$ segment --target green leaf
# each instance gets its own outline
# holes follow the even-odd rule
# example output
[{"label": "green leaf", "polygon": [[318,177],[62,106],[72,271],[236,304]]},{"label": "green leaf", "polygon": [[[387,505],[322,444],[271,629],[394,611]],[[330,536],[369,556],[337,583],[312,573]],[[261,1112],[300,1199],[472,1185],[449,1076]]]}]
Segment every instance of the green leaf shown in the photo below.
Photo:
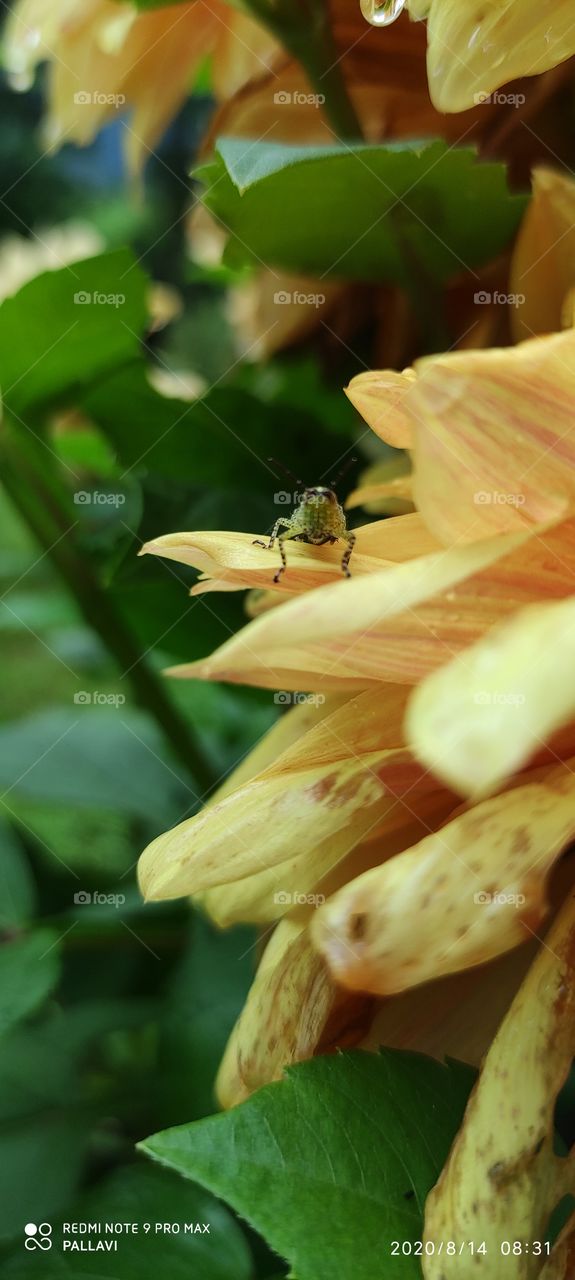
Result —
[{"label": "green leaf", "polygon": [[85,1156],[89,1125],[87,1117],[69,1109],[66,1115],[61,1110],[47,1111],[41,1115],[27,1118],[16,1126],[4,1125],[0,1131],[0,1239],[7,1240],[21,1235],[24,1223],[50,1220],[53,1214],[62,1208],[76,1188]]},{"label": "green leaf", "polygon": [[116,696],[103,691],[88,689],[79,691],[75,696],[80,699],[73,707],[40,713],[0,727],[0,787],[15,796],[92,808],[99,805],[110,810],[151,819],[159,827],[164,820],[172,821],[195,797],[182,772],[169,758],[161,736],[145,715],[123,705],[111,709],[94,703],[96,697]]},{"label": "green leaf", "polygon": [[196,485],[212,486],[220,490],[244,488],[269,494],[272,501],[274,489],[286,487],[278,480],[277,469],[266,462],[272,447],[277,450],[284,465],[297,468],[302,459],[320,475],[340,453],[332,438],[318,431],[318,420],[300,405],[297,413],[287,404],[267,405],[248,391],[231,386],[216,387],[202,399],[190,403],[161,396],[151,386],[141,365],[115,371],[109,378],[90,388],[82,404],[89,417],[99,425],[114,445],[123,466],[129,469],[137,467],[181,482],[186,479]]},{"label": "green leaf", "polygon": [[10,824],[0,818],[0,930],[4,930],[25,924],[32,916],[35,904],[35,890],[33,877],[21,843]]},{"label": "green leaf", "polygon": [[445,281],[462,270],[470,270],[488,261],[510,242],[525,206],[525,197],[509,194],[504,165],[478,163],[473,148],[456,149],[441,141],[325,147],[290,146],[224,138],[217,142],[215,158],[199,171],[208,189],[204,198],[206,205],[232,233],[225,258],[232,265],[247,260],[320,277],[324,275],[370,281],[391,281],[405,286],[417,278]]},{"label": "green leaf", "polygon": [[119,250],[77,263],[58,271],[50,271],[38,276],[0,306],[0,384],[5,405],[19,415],[64,393],[70,393],[138,354],[139,340],[146,323],[146,278],[129,251]]},{"label": "green leaf", "polygon": [[4,1033],[11,1027],[41,1005],[57,983],[60,971],[57,947],[58,935],[50,930],[43,929],[0,946],[0,1034]]},{"label": "green leaf", "polygon": [[[66,1278],[114,1276],[114,1280],[156,1280],[159,1275],[171,1280],[251,1280],[253,1272],[248,1245],[239,1227],[225,1208],[200,1188],[187,1185],[166,1172],[144,1167],[129,1167],[113,1175],[66,1213],[66,1220],[103,1224],[107,1222],[136,1224],[137,1230],[115,1235],[94,1233],[81,1236],[63,1232],[61,1222],[53,1223],[51,1251],[42,1257],[42,1280]],[[3,1273],[7,1280],[18,1277],[27,1280],[31,1273],[30,1257],[22,1257],[23,1249],[8,1262]],[[99,1243],[117,1239],[117,1250],[109,1254],[103,1251],[62,1250],[63,1241]],[[209,1232],[184,1231],[185,1225],[209,1224]],[[180,1231],[156,1231],[156,1224],[178,1224]]]},{"label": "green leaf", "polygon": [[254,956],[254,935],[252,930],[243,927],[222,932],[216,929],[199,913],[193,914],[189,945],[169,987],[161,1032],[158,1089],[162,1112],[168,1123],[207,1115],[214,1110],[214,1079],[228,1038],[244,1003],[253,978]]},{"label": "green leaf", "polygon": [[460,1123],[472,1080],[472,1071],[457,1064],[443,1065],[415,1054],[386,1049],[379,1055],[356,1052],[313,1060],[288,1070],[282,1081],[263,1088],[244,1103],[224,1114],[157,1134],[140,1145],[148,1154],[224,1198],[264,1236],[270,1246],[289,1261],[299,1280],[371,1280],[383,1274],[387,1280],[404,1280],[421,1275],[417,1256],[391,1256],[392,1240],[414,1241],[421,1237],[424,1199],[437,1178]]}]

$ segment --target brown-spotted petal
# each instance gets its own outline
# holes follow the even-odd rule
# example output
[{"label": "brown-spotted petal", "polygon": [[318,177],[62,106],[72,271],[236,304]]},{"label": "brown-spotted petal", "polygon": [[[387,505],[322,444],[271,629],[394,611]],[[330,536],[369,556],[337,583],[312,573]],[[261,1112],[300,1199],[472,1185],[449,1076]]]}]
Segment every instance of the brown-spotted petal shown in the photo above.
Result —
[{"label": "brown-spotted petal", "polygon": [[[567,1193],[575,1192],[573,1157],[564,1158],[554,1152],[554,1113],[557,1096],[569,1072],[575,1052],[575,896],[571,893],[529,972],[492,1045],[444,1171],[426,1203],[425,1239],[435,1243],[435,1250],[423,1258],[425,1280],[470,1280],[482,1272],[517,1280],[532,1280],[542,1276],[571,1276],[571,1272],[554,1268],[544,1272],[545,1248],[536,1251],[532,1242],[545,1240],[551,1214]],[[456,1257],[438,1253],[437,1244],[441,1239],[485,1241],[485,1262],[477,1266],[477,1255],[465,1250]],[[521,1252],[507,1251],[507,1241],[524,1241]]]},{"label": "brown-spotted petal", "polygon": [[488,800],[461,814],[414,846],[349,884],[318,910],[312,928],[315,943],[325,957],[335,979],[350,989],[386,994],[402,991],[418,984],[489,960],[529,938],[547,911],[546,880],[554,861],[575,834],[575,775],[569,765],[538,773],[538,780]]}]

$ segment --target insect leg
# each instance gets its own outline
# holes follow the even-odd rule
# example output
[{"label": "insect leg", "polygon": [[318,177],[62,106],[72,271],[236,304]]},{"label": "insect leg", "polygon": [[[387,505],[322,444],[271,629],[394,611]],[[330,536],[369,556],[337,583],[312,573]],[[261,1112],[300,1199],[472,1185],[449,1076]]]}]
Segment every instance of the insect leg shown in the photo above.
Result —
[{"label": "insect leg", "polygon": [[287,566],[286,551],[285,553],[284,541],[289,535],[287,532],[278,537],[278,548],[281,556],[282,564],[274,576],[273,583],[278,583],[281,576],[285,571]]},{"label": "insect leg", "polygon": [[352,552],[355,544],[356,538],[355,534],[351,532],[347,532],[345,538],[347,546],[342,557],[341,566],[342,571],[346,577],[352,577],[348,567]]},{"label": "insect leg", "polygon": [[252,545],[257,545],[265,548],[266,549],[271,549],[278,535],[278,531],[281,525],[287,526],[290,522],[284,517],[280,517],[275,523],[268,542],[259,539],[253,540]]}]

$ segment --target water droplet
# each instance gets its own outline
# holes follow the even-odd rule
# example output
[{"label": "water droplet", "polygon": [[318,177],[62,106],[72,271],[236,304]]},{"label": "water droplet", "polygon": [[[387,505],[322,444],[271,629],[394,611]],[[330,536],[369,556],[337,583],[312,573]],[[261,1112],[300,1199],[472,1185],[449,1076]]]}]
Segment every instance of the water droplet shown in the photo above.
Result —
[{"label": "water droplet", "polygon": [[406,0],[360,0],[361,11],[367,22],[374,26],[379,27],[390,25],[399,17],[405,6]]}]

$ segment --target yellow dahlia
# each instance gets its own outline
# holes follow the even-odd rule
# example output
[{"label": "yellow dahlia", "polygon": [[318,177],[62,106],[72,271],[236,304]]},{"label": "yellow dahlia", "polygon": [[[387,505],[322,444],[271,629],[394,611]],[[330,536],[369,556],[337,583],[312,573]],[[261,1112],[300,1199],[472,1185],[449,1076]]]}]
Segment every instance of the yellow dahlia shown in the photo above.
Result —
[{"label": "yellow dahlia", "polygon": [[529,0],[406,0],[411,18],[427,18],[428,41],[428,80],[433,103],[440,111],[459,112],[485,100],[502,85],[518,77],[539,75],[575,54],[575,24],[571,0],[543,0],[539,3]]},{"label": "yellow dahlia", "polygon": [[17,87],[28,87],[37,64],[47,60],[50,64],[47,140],[53,147],[70,140],[82,145],[91,141],[104,123],[122,111],[132,111],[126,127],[126,151],[132,168],[140,167],[189,93],[199,65],[210,54],[213,59],[215,92],[222,98],[231,94],[252,77],[267,72],[278,45],[267,32],[239,10],[219,0],[165,6],[142,12],[134,4],[105,0],[57,0],[51,5],[42,0],[18,0],[9,16],[3,38],[4,63]]},{"label": "yellow dahlia", "polygon": [[[275,583],[277,553],[254,545],[251,535],[185,532],[158,539],[142,550],[196,566],[203,573],[193,592],[254,588],[259,592],[253,620],[207,659],[172,670],[176,677],[234,681],[282,691],[281,702],[305,689],[309,699],[291,708],[198,815],[158,838],[142,855],[139,879],[151,899],[193,894],[222,927],[241,919],[276,927],[220,1069],[219,1096],[227,1106],[279,1074],[286,1063],[367,1035],[372,1018],[379,1040],[479,1060],[497,1025],[485,1009],[497,987],[500,1015],[516,989],[533,951],[524,946],[515,961],[505,953],[538,937],[549,908],[551,870],[575,834],[575,704],[572,670],[575,563],[575,330],[569,329],[504,349],[463,351],[421,359],[411,371],[359,375],[348,394],[377,435],[412,455],[415,512],[358,528],[350,581],[340,579],[340,549],[289,543],[288,571]],[[481,1022],[474,1035],[461,1011],[462,990]]]}]

